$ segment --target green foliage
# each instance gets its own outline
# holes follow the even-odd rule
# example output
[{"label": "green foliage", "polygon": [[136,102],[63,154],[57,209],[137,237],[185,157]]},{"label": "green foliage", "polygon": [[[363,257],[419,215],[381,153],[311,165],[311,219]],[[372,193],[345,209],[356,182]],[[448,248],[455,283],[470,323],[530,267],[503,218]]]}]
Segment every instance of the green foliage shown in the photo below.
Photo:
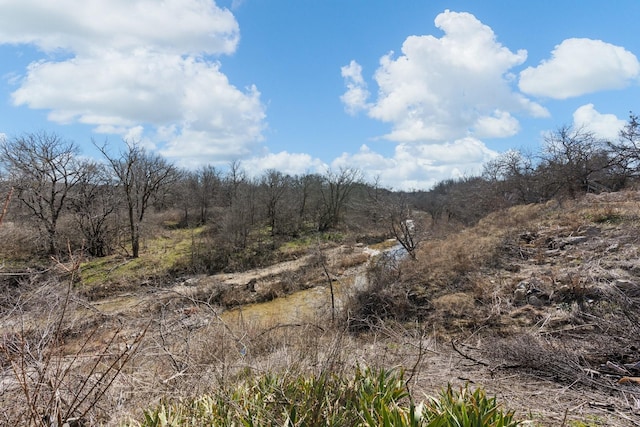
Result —
[{"label": "green foliage", "polygon": [[616,209],[611,206],[607,206],[596,210],[587,215],[587,218],[596,223],[601,224],[620,224],[624,219],[623,215]]},{"label": "green foliage", "polygon": [[114,255],[91,259],[81,265],[80,273],[83,284],[91,286],[104,285],[113,282],[132,283],[149,278],[162,277],[176,269],[176,266],[183,264],[192,257],[192,241],[204,232],[205,227],[198,228],[165,230],[158,236],[145,240],[143,258],[125,258],[119,255]]},{"label": "green foliage", "polygon": [[438,398],[430,398],[429,402],[414,405],[405,386],[402,371],[380,369],[358,368],[352,378],[331,374],[307,377],[269,374],[237,386],[232,390],[224,390],[189,401],[163,402],[156,408],[145,411],[143,422],[132,422],[131,426],[149,427],[214,425],[222,426],[385,426],[438,427],[442,426],[487,427],[517,426],[512,412],[504,413],[496,403],[495,398],[487,398],[483,389],[469,390],[468,386],[454,392],[450,385]]},{"label": "green foliage", "polygon": [[465,426],[472,427],[496,427],[517,426],[518,422],[513,420],[513,412],[509,411],[505,413],[498,406],[495,398],[488,398],[484,390],[479,388],[472,392],[467,386],[455,392],[449,384],[446,390],[442,391],[439,398],[431,398],[422,411],[429,427]]}]

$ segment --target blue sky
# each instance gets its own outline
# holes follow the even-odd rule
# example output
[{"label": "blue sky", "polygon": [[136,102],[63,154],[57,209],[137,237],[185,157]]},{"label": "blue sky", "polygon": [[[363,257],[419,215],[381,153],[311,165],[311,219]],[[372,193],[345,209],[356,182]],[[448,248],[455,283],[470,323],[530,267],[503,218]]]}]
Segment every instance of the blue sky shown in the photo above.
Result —
[{"label": "blue sky", "polygon": [[638,112],[640,39],[636,30],[640,4],[637,0],[600,1],[550,0],[527,1],[307,0],[63,0],[0,0],[0,136],[11,138],[26,132],[49,130],[75,141],[88,156],[97,155],[90,141],[107,142],[117,151],[124,139],[137,141],[187,169],[210,163],[222,169],[236,159],[253,175],[274,167],[292,175],[354,166],[392,189],[427,189],[438,181],[478,173],[484,162],[509,149],[540,150],[544,134],[563,125],[583,126],[605,138],[615,138],[631,111]]}]

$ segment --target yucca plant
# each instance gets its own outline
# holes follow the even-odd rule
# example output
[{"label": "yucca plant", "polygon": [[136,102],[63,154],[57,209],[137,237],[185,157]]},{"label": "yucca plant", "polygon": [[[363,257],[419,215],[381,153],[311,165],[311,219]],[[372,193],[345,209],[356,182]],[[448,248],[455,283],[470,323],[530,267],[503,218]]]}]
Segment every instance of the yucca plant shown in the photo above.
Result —
[{"label": "yucca plant", "polygon": [[357,367],[354,376],[349,378],[335,374],[325,373],[312,377],[269,374],[249,381],[231,390],[222,391],[193,400],[170,403],[164,402],[154,409],[146,411],[142,422],[129,424],[134,426],[155,427],[175,426],[180,427],[208,425],[225,426],[299,426],[438,427],[442,426],[479,427],[504,427],[517,425],[511,412],[504,413],[497,404],[495,398],[488,398],[482,389],[470,390],[467,386],[456,391],[449,385],[438,398],[430,398],[428,402],[414,405],[405,386],[402,370],[373,369]]},{"label": "yucca plant", "polygon": [[368,426],[394,426],[417,425],[412,423],[415,419],[405,407],[401,405],[409,396],[404,384],[402,371],[387,370],[383,369],[376,372],[367,368],[363,370],[357,368],[355,377],[357,394],[356,400],[363,423]]},{"label": "yucca plant", "polygon": [[467,385],[455,392],[450,384],[442,392],[438,398],[431,397],[421,410],[426,427],[447,427],[451,426],[470,427],[507,427],[518,426],[518,422],[514,420],[514,415],[512,411],[503,412],[497,403],[495,397],[488,398],[485,391],[481,388],[471,391]]}]

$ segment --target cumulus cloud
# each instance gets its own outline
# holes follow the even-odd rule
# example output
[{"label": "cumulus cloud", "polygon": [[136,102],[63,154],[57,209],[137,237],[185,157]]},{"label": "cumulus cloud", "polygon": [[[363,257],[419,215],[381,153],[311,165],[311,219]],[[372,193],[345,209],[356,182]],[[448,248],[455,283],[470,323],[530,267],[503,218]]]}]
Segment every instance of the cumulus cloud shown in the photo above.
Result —
[{"label": "cumulus cloud", "polygon": [[507,137],[517,134],[520,128],[519,123],[509,112],[498,110],[496,110],[492,116],[482,116],[477,119],[474,128],[474,134],[478,137]]},{"label": "cumulus cloud", "polygon": [[410,143],[402,143],[397,145],[393,154],[389,156],[376,152],[364,143],[356,153],[344,153],[328,164],[307,154],[283,152],[254,157],[242,161],[242,167],[251,177],[256,177],[268,170],[274,169],[293,176],[314,173],[324,174],[328,170],[338,170],[342,168],[355,168],[362,172],[365,179],[371,182],[377,179],[386,187],[398,190],[410,190],[428,189],[443,180],[475,175],[481,172],[482,165],[499,154],[489,149],[480,140],[470,137],[465,137],[449,143],[438,144],[426,143],[422,144]]},{"label": "cumulus cloud", "polygon": [[211,0],[168,0],[160,2],[153,0],[91,0],[80,2],[73,0],[21,0],[0,2],[0,42],[15,44],[33,44],[46,51],[62,50],[77,54],[90,54],[104,50],[130,51],[142,46],[153,46],[163,51],[178,54],[196,54],[203,53],[213,54],[234,52],[239,39],[239,26],[230,11],[218,8]]},{"label": "cumulus cloud", "polygon": [[519,87],[524,92],[531,95],[542,96],[557,99],[564,99],[598,91],[612,89],[620,89],[627,86],[640,75],[640,64],[635,55],[621,47],[606,43],[602,41],[583,38],[571,38],[564,41],[553,50],[551,58],[543,62],[536,67],[529,67],[520,73]]},{"label": "cumulus cloud", "polygon": [[511,136],[519,130],[519,124],[511,113],[520,112],[538,117],[549,115],[545,108],[513,90],[514,77],[508,70],[525,62],[527,55],[526,50],[511,51],[498,42],[491,28],[485,25],[471,14],[446,11],[436,16],[435,25],[445,33],[440,39],[431,35],[410,36],[403,43],[400,57],[392,52],[382,57],[373,78],[379,87],[376,102],[365,103],[367,93],[359,64],[354,61],[341,69],[347,83],[347,90],[341,99],[349,112],[365,109],[370,118],[392,124],[392,130],[384,138],[401,143],[412,143],[439,142],[458,139],[470,135],[476,137],[498,137]]},{"label": "cumulus cloud", "polygon": [[160,3],[154,0],[95,0],[80,2],[69,0],[24,0],[20,2],[0,2],[0,43],[18,43],[31,44],[51,54],[47,58],[30,64],[12,97],[14,104],[49,111],[48,119],[60,123],[82,123],[94,126],[96,132],[117,134],[123,137],[149,140],[150,145],[157,144],[166,156],[198,158],[202,164],[214,155],[229,159],[251,151],[262,138],[265,116],[258,89],[253,86],[241,90],[231,84],[221,69],[221,64],[211,56],[234,53],[239,39],[239,26],[230,11],[219,8],[211,0],[167,0]]},{"label": "cumulus cloud", "polygon": [[613,141],[617,140],[620,130],[626,125],[626,121],[619,119],[615,114],[604,114],[600,113],[595,109],[593,104],[587,104],[578,108],[573,114],[574,128],[579,129],[584,129],[593,133],[598,137],[606,140]]},{"label": "cumulus cloud", "polygon": [[309,173],[323,173],[328,169],[328,165],[319,159],[315,158],[308,154],[304,153],[290,153],[286,151],[276,153],[269,153],[263,156],[255,157],[242,161],[243,168],[249,172],[253,176],[258,176],[267,170],[274,169],[293,176],[298,175],[303,175]]},{"label": "cumulus cloud", "polygon": [[354,114],[366,108],[367,106],[367,100],[370,95],[365,81],[362,75],[362,68],[356,61],[352,60],[350,64],[341,68],[341,73],[347,87],[347,91],[341,96],[341,100],[345,106],[346,111],[350,114]]},{"label": "cumulus cloud", "polygon": [[448,179],[474,175],[480,172],[483,164],[495,157],[499,153],[489,149],[480,141],[471,137],[465,137],[449,143],[439,144],[431,144],[401,143],[396,146],[393,156],[389,158],[373,151],[364,144],[356,154],[345,153],[333,161],[331,166],[336,169],[343,167],[354,167],[363,171],[367,179],[371,180],[378,178],[388,187],[399,190],[405,190],[428,189],[440,181]]}]

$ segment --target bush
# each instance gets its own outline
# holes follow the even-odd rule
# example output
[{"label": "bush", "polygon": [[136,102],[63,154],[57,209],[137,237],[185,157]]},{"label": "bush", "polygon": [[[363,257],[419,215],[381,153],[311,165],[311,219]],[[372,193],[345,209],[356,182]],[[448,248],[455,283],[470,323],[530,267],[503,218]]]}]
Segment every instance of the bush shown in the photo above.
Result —
[{"label": "bush", "polygon": [[488,426],[495,427],[518,426],[518,422],[514,420],[513,411],[502,412],[495,398],[488,398],[485,391],[480,388],[472,391],[466,386],[458,391],[454,391],[450,384],[443,390],[438,398],[430,398],[421,411],[424,421],[421,425],[432,427],[459,426]]},{"label": "bush", "polygon": [[230,425],[260,426],[267,425],[310,426],[423,426],[428,427],[451,426],[516,426],[512,412],[503,412],[494,398],[488,398],[482,389],[471,390],[466,386],[455,392],[450,385],[438,398],[430,398],[428,402],[414,405],[405,386],[402,371],[363,369],[358,367],[352,379],[332,374],[322,374],[316,377],[277,375],[268,375],[248,381],[232,390],[225,390],[188,401],[163,402],[158,407],[145,411],[143,422],[133,422],[128,425],[141,427],[172,426]]},{"label": "bush", "polygon": [[357,288],[349,300],[346,309],[348,316],[347,322],[350,332],[361,332],[369,330],[377,326],[385,320],[403,321],[414,318],[418,318],[420,313],[424,308],[413,303],[409,298],[408,287],[400,281],[402,260],[398,260],[393,254],[384,253],[379,256],[368,266],[365,286]]}]

